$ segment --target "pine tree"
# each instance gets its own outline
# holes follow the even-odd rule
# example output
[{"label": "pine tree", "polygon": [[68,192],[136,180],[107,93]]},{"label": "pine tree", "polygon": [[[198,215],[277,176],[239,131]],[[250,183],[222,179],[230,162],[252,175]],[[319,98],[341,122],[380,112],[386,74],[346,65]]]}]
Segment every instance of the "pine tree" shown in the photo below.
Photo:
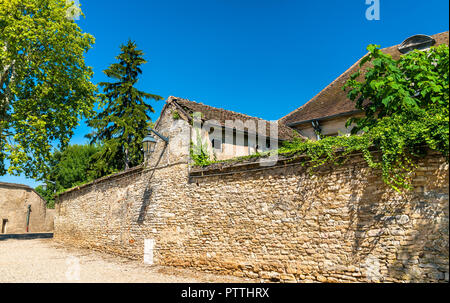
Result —
[{"label": "pine tree", "polygon": [[96,131],[86,137],[91,138],[91,143],[100,142],[105,146],[100,153],[96,155],[99,161],[106,161],[112,170],[116,170],[127,169],[133,166],[140,164],[143,159],[141,148],[141,143],[146,134],[149,121],[150,121],[149,112],[154,112],[153,106],[145,102],[145,99],[162,100],[161,96],[148,93],[139,90],[135,87],[138,81],[138,77],[142,74],[141,66],[148,62],[144,59],[142,50],[138,50],[135,42],[130,41],[125,45],[121,45],[121,54],[115,58],[119,61],[113,64],[104,72],[106,76],[117,81],[111,83],[107,82],[98,83],[103,89],[103,94],[99,94],[101,111],[93,118],[88,121],[88,125]]}]

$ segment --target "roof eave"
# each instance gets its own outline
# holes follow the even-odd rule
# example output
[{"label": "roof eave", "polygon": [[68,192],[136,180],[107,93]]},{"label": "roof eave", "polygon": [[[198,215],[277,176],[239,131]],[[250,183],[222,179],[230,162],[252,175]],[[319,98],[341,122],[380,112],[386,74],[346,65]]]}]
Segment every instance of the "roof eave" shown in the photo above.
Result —
[{"label": "roof eave", "polygon": [[360,110],[356,110],[352,111],[341,113],[334,115],[306,120],[293,123],[290,123],[286,124],[287,126],[292,127],[298,126],[298,125],[310,123],[314,121],[320,121],[329,120],[340,117],[353,115],[354,114],[361,113],[364,111]]}]

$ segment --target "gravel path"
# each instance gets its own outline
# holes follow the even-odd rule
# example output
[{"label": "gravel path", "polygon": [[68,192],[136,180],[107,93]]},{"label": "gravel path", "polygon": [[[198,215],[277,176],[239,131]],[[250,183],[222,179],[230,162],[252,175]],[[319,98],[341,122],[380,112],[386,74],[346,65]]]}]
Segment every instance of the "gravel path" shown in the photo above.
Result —
[{"label": "gravel path", "polygon": [[12,282],[19,283],[39,283],[44,282],[49,283],[75,283],[79,282],[90,283],[102,282],[107,283],[167,283],[190,282],[194,283],[201,282],[255,282],[234,277],[217,275],[182,269],[176,269],[168,267],[146,265],[142,262],[127,259],[89,250],[64,247],[50,239],[41,239],[39,240],[12,240],[0,241],[0,283],[8,283]]}]

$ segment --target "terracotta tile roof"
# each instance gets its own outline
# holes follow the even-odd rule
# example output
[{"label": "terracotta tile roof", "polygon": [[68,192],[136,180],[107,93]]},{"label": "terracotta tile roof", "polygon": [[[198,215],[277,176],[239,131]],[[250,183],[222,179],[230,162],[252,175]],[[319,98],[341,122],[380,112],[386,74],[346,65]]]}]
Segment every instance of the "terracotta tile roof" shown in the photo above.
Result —
[{"label": "terracotta tile roof", "polygon": [[[202,121],[215,120],[220,123],[221,126],[225,126],[225,121],[234,121],[239,120],[245,123],[245,122],[250,120],[255,121],[256,128],[258,126],[257,121],[269,122],[268,121],[255,117],[250,116],[232,111],[214,107],[200,103],[191,101],[186,99],[179,98],[171,96],[167,99],[167,104],[174,103],[181,109],[184,111],[188,119],[192,119],[191,114],[198,112],[202,113]],[[278,138],[281,140],[287,140],[292,139],[295,132],[295,130],[283,124],[278,124]],[[266,125],[267,134],[270,134],[270,125],[268,122]],[[249,129],[249,131],[255,131],[255,129]]]},{"label": "terracotta tile roof", "polygon": [[[287,125],[326,117],[330,117],[355,112],[356,110],[353,102],[347,98],[347,92],[343,91],[342,88],[351,75],[355,73],[358,69],[361,58],[344,73],[304,105],[279,120],[281,122]],[[442,44],[449,44],[449,31],[430,36],[437,40],[435,46]],[[394,46],[382,49],[383,52],[391,55],[394,59],[398,59],[401,54],[398,48],[399,45]]]}]

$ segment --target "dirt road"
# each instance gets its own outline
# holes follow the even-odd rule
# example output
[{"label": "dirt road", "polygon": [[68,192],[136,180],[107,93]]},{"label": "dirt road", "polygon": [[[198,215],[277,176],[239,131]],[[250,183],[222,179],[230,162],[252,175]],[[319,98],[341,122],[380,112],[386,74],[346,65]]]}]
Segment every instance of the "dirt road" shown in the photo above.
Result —
[{"label": "dirt road", "polygon": [[12,240],[0,241],[0,283],[10,282],[23,283],[76,283],[80,282],[89,283],[101,282],[106,283],[167,283],[190,282],[194,283],[201,282],[220,282],[224,283],[231,282],[258,282],[234,277],[217,275],[182,269],[175,269],[170,267],[152,266],[146,265],[142,262],[127,259],[88,250],[64,247],[50,239],[41,239],[39,240]]}]

